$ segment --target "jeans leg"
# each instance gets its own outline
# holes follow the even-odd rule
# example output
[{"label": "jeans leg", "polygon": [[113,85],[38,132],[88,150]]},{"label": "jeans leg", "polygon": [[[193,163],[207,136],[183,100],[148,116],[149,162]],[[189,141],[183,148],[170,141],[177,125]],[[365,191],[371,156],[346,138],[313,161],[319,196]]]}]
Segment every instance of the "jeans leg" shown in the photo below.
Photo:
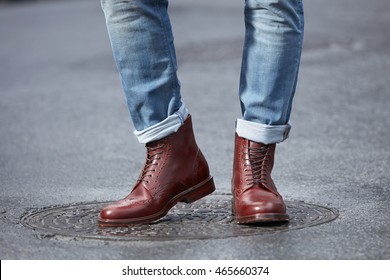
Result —
[{"label": "jeans leg", "polygon": [[177,66],[171,26],[168,14],[168,0],[101,0],[102,8],[104,12],[114,58],[118,69],[132,119],[136,129],[135,133],[139,140],[144,143],[156,140],[176,131],[184,121],[188,113],[181,99],[180,88],[180,83],[177,76]]},{"label": "jeans leg", "polygon": [[289,121],[292,103],[296,87],[302,46],[304,21],[302,0],[245,0],[245,26],[246,30],[240,81],[240,98],[243,120],[237,120],[237,132],[240,136],[250,140],[267,144],[281,142],[288,137],[290,128]]}]

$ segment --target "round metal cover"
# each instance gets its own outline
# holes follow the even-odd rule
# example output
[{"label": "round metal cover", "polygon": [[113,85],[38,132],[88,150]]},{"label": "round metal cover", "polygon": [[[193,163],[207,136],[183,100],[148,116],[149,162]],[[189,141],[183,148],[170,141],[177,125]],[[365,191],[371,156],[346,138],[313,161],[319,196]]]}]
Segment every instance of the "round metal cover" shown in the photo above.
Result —
[{"label": "round metal cover", "polygon": [[212,195],[190,204],[180,203],[170,210],[167,216],[149,225],[145,225],[122,227],[99,227],[97,220],[101,208],[110,202],[98,202],[56,206],[43,209],[31,210],[21,218],[21,222],[26,226],[46,233],[45,237],[63,236],[109,240],[167,240],[190,239],[220,238],[259,235],[281,232],[313,226],[329,222],[337,218],[338,214],[336,210],[325,207],[302,202],[286,201],[290,222],[282,224],[236,225],[231,212],[231,195]]}]

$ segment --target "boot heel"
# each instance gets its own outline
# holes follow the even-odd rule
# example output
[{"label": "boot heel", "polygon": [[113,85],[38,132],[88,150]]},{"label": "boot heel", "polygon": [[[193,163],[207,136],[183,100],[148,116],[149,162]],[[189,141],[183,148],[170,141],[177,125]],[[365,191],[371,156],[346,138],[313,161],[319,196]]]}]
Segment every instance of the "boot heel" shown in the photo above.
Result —
[{"label": "boot heel", "polygon": [[179,202],[190,203],[194,202],[210,194],[215,191],[215,187],[214,182],[212,177],[211,177],[204,183],[203,183],[199,186],[187,194],[186,195],[183,199],[179,200],[181,201]]}]

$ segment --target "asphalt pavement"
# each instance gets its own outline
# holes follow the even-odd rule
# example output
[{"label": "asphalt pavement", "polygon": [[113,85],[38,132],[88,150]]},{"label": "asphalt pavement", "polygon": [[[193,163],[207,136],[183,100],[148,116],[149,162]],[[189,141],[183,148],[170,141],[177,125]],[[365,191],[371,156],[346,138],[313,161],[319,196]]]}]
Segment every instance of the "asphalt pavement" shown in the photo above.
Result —
[{"label": "asphalt pavement", "polygon": [[[289,140],[278,145],[274,173],[275,182],[286,199],[327,206],[339,211],[339,217],[332,222],[313,227],[265,235],[196,240],[119,242],[84,239],[65,239],[37,234],[20,223],[21,216],[31,209],[81,202],[114,200],[123,197],[130,189],[144,161],[144,147],[138,143],[132,133],[133,129],[113,60],[104,20],[99,1],[84,0],[80,1],[37,1],[14,4],[0,4],[0,259],[390,259],[390,253],[390,110],[390,3],[386,0],[305,0],[306,25],[305,40],[298,86],[291,119],[293,128]],[[219,192],[229,192],[232,167],[234,126],[240,112],[237,93],[243,37],[243,1],[170,0],[170,11],[175,37],[183,97],[192,114],[197,141],[207,158]]]}]

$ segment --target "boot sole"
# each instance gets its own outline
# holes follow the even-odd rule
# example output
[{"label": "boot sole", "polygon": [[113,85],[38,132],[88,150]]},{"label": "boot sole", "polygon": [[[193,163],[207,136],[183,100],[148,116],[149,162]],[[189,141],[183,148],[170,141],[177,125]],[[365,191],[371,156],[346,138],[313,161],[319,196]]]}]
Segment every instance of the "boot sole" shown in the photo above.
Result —
[{"label": "boot sole", "polygon": [[133,225],[137,225],[148,224],[157,220],[165,216],[171,208],[175,206],[178,202],[191,203],[196,201],[210,194],[215,191],[215,187],[213,177],[210,177],[198,184],[177,195],[170,200],[163,209],[156,213],[152,215],[137,218],[127,219],[98,219],[99,226],[106,227],[112,227]]},{"label": "boot sole", "polygon": [[258,224],[277,223],[285,223],[289,222],[289,216],[286,214],[276,214],[270,213],[268,214],[258,214],[242,217],[235,217],[235,222],[238,224]]},{"label": "boot sole", "polygon": [[256,214],[245,216],[236,216],[234,209],[235,208],[234,203],[234,199],[232,199],[232,213],[234,217],[235,215],[235,222],[238,224],[257,224],[278,223],[285,223],[289,222],[289,215],[287,214],[275,213],[270,213]]}]

